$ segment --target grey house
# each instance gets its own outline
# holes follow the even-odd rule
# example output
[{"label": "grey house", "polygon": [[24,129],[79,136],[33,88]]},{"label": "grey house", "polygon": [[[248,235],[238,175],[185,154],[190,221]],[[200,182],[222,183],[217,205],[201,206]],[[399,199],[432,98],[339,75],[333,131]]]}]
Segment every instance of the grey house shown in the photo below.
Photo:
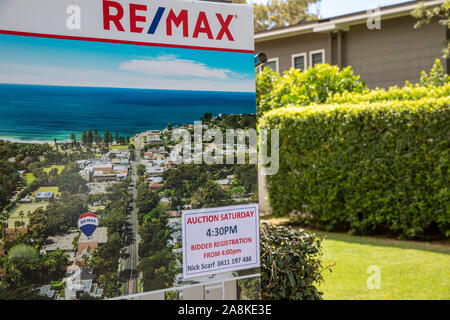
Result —
[{"label": "grey house", "polygon": [[[406,80],[415,83],[419,81],[422,69],[427,71],[433,66],[435,58],[441,58],[441,51],[450,35],[446,27],[434,20],[430,24],[419,29],[414,28],[415,20],[410,13],[420,2],[424,2],[426,6],[433,6],[441,4],[444,0],[428,0],[430,1],[412,1],[396,5],[331,18],[313,22],[306,22],[291,26],[255,33],[255,52],[266,52],[269,59],[267,66],[281,73],[293,67],[300,69],[304,69],[319,63],[328,63],[341,67],[352,66],[356,74],[360,75],[369,87],[388,87],[394,85],[403,85]],[[441,59],[442,64],[448,74],[449,61]],[[376,24],[378,16],[379,25]]]}]

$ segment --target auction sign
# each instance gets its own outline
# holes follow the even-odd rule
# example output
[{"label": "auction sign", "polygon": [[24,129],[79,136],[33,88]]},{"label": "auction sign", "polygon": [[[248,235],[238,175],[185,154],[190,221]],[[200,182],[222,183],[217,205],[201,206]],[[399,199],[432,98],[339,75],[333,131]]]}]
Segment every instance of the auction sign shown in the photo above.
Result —
[{"label": "auction sign", "polygon": [[198,277],[225,271],[233,271],[245,269],[256,268],[260,266],[259,253],[259,230],[258,205],[253,203],[248,205],[192,210],[183,211],[182,221],[183,231],[183,272],[184,278]]},{"label": "auction sign", "polygon": [[[176,137],[182,129],[184,138],[193,132],[204,134],[204,143],[196,144],[196,151],[206,149],[208,143],[225,149],[221,132],[240,129],[244,132],[256,131],[256,113],[253,26],[253,7],[249,5],[199,1],[162,0],[0,0],[0,161],[6,164],[0,212],[7,208],[6,224],[0,227],[6,236],[0,244],[0,251],[5,253],[6,274],[0,278],[0,286],[25,299],[45,297],[56,300],[74,300],[84,297],[107,299],[259,299],[258,205],[249,205],[257,200],[257,169],[255,164],[228,163],[244,153],[248,159],[257,146],[233,150],[217,150],[215,157],[232,156],[213,164],[186,153],[181,163],[173,155],[178,143]],[[22,249],[39,258],[25,270],[9,257]],[[88,212],[99,219],[90,227],[88,239],[82,235],[85,225],[79,224]],[[209,129],[222,130],[217,135],[207,134]],[[13,202],[13,195],[19,191],[20,198]],[[47,275],[38,280],[36,274]],[[26,288],[40,288],[31,292]]]}]

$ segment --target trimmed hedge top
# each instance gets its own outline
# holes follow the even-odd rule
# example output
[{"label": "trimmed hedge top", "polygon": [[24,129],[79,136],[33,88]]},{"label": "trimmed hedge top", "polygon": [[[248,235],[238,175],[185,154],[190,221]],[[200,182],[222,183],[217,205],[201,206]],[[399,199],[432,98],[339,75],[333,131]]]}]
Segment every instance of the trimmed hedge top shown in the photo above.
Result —
[{"label": "trimmed hedge top", "polygon": [[342,116],[347,118],[351,115],[357,115],[364,114],[371,115],[374,113],[381,112],[387,116],[399,115],[399,113],[404,113],[413,114],[417,112],[437,112],[448,109],[450,102],[450,96],[446,97],[434,98],[423,98],[416,101],[405,100],[403,101],[377,101],[373,103],[361,103],[357,104],[353,103],[331,104],[314,104],[307,107],[301,107],[290,105],[284,108],[276,109],[266,113],[260,119],[259,124],[260,128],[268,128],[268,124],[272,125],[282,119],[291,120],[294,118],[297,120],[322,117],[330,118],[332,116],[338,117]]},{"label": "trimmed hedge top", "polygon": [[336,66],[331,66],[327,64],[320,64],[303,71],[292,69],[286,71],[282,77],[269,68],[265,68],[262,73],[257,76],[257,108],[258,114],[274,109],[283,107],[289,104],[293,104],[306,106],[315,103],[325,103],[329,96],[339,93],[343,93],[348,91],[357,92],[363,92],[367,87],[364,82],[359,81],[359,76],[355,76],[350,66],[341,70]]},{"label": "trimmed hedge top", "polygon": [[450,83],[448,83],[443,86],[434,87],[412,86],[412,85],[401,88],[396,86],[392,87],[387,90],[378,88],[372,91],[366,90],[361,93],[355,93],[347,92],[335,94],[327,100],[327,104],[340,103],[355,103],[368,102],[387,101],[410,100],[416,100],[424,98],[438,98],[450,96]]}]

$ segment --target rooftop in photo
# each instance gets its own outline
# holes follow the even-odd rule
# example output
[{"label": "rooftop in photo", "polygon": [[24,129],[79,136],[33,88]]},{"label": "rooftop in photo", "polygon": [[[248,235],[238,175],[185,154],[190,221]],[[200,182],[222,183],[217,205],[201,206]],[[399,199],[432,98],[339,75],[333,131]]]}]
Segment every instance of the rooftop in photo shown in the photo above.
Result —
[{"label": "rooftop in photo", "polygon": [[78,244],[79,243],[90,242],[96,242],[101,244],[102,243],[106,243],[108,238],[107,233],[107,228],[105,227],[97,227],[89,239],[84,233],[81,233]]},{"label": "rooftop in photo", "polygon": [[53,194],[55,193],[51,192],[38,192],[35,197],[39,199],[40,198],[49,198],[53,197]]},{"label": "rooftop in photo", "polygon": [[48,237],[46,241],[43,249],[46,251],[54,251],[58,249],[65,251],[72,251],[73,249],[73,241],[75,238],[79,233],[77,231],[73,231],[62,235],[52,236]]}]

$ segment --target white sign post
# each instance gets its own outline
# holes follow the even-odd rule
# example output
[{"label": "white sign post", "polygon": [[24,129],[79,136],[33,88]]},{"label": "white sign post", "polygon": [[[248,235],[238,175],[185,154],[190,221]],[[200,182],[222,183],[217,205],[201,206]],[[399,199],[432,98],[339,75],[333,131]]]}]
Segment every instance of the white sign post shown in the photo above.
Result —
[{"label": "white sign post", "polygon": [[224,272],[255,268],[260,267],[259,246],[259,218],[258,204],[245,205],[182,211],[183,274],[185,279]]}]

